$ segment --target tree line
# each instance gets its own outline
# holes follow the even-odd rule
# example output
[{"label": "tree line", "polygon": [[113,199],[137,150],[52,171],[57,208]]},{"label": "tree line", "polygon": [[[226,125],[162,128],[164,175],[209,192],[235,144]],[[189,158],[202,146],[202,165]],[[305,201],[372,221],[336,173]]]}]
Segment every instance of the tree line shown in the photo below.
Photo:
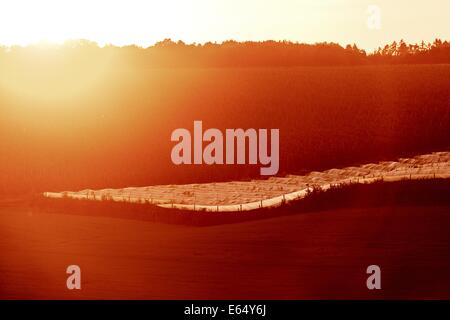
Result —
[{"label": "tree line", "polygon": [[312,66],[345,65],[407,64],[431,64],[450,63],[450,42],[437,39],[432,43],[423,42],[412,44],[408,44],[402,40],[394,42],[369,53],[361,49],[355,44],[344,47],[336,43],[327,43],[305,44],[287,41],[269,41],[256,42],[252,41],[238,42],[233,40],[225,41],[221,43],[187,44],[181,41],[174,42],[170,39],[166,39],[146,48],[139,47],[134,45],[121,47],[110,45],[100,47],[94,42],[86,40],[78,40],[68,41],[61,45],[32,45],[24,47],[17,46],[9,47],[0,47],[0,63],[23,62],[25,58],[37,51],[52,50],[53,56],[61,55],[68,56],[75,61],[86,61],[98,59],[102,59],[106,56],[114,58],[116,63],[128,65],[159,67],[242,67],[275,66]]}]

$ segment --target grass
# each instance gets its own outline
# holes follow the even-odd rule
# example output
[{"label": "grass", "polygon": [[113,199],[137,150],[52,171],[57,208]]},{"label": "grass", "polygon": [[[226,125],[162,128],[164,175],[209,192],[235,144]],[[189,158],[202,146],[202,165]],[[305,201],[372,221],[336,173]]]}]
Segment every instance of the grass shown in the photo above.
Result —
[{"label": "grass", "polygon": [[[6,208],[0,207],[1,252],[0,267],[0,297],[6,299],[247,299],[450,299],[450,250],[450,218],[448,205],[421,206],[420,205],[368,208],[334,209],[232,224],[225,224],[199,228],[190,226],[162,224],[141,220],[125,219],[128,215],[126,211],[113,218],[94,210],[84,211],[84,216],[71,214],[62,207],[55,215],[38,209],[17,206]],[[375,291],[366,289],[366,267],[377,263],[382,269],[382,290]],[[66,268],[72,264],[78,264],[82,270],[82,290],[66,290],[67,279]]]}]

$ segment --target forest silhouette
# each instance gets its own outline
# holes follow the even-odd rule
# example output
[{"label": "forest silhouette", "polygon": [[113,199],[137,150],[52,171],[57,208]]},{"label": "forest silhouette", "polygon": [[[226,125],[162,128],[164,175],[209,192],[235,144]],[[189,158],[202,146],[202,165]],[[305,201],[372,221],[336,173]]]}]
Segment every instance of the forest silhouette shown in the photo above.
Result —
[{"label": "forest silhouette", "polygon": [[[424,42],[409,44],[402,40],[385,45],[370,53],[358,48],[356,44],[344,46],[334,43],[327,43],[305,44],[286,41],[268,41],[256,42],[252,41],[240,42],[229,40],[221,43],[187,44],[182,41],[175,42],[170,39],[165,39],[148,48],[144,48],[133,45],[120,47],[109,45],[100,48],[97,43],[87,40],[75,40],[67,41],[62,45],[49,45],[46,49],[53,49],[59,54],[86,61],[98,57],[113,56],[127,65],[133,64],[139,67],[241,67],[264,66],[317,66],[340,65],[407,64],[427,64],[450,63],[450,42],[437,39],[432,43]],[[27,46],[0,47],[0,60],[6,63],[21,62],[21,58],[32,53],[43,44],[38,44]]]}]

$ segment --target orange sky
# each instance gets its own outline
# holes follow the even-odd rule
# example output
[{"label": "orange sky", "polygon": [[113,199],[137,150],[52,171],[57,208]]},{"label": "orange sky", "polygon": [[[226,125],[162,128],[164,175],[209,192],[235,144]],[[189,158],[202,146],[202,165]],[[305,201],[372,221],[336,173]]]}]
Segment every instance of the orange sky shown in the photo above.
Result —
[{"label": "orange sky", "polygon": [[[370,50],[389,42],[403,38],[409,43],[423,40],[432,42],[435,37],[450,39],[450,23],[448,17],[450,10],[450,1],[446,0],[257,0],[168,0],[161,1],[139,0],[1,0],[0,5],[0,43],[6,45],[24,45],[43,40],[54,42],[62,42],[67,39],[82,38],[93,40],[101,44],[110,43],[118,45],[135,44],[145,47],[165,38],[180,39],[186,42],[222,41],[227,39],[244,40],[289,40],[310,43],[324,41],[331,41],[343,44],[356,43],[361,47]],[[380,29],[370,29],[367,24],[369,5],[377,5],[381,11],[381,22]]]}]

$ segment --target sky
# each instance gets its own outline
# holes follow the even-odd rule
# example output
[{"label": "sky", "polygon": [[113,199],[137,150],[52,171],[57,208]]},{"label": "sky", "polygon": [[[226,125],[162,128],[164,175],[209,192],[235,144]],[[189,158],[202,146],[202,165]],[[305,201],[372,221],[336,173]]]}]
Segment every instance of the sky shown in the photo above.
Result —
[{"label": "sky", "polygon": [[287,40],[305,43],[326,42],[336,42],[342,45],[355,43],[360,47],[370,51],[393,41],[403,39],[408,42],[418,42],[422,40],[432,42],[435,38],[450,39],[450,20],[447,15],[450,10],[450,1],[446,0],[250,0],[167,0],[161,1],[140,0],[0,0],[0,45],[25,45],[41,41],[61,43],[70,39],[88,39],[101,44],[127,45],[132,44],[146,47],[166,38],[183,41],[189,43],[219,42],[230,39],[241,41],[248,40]]}]

